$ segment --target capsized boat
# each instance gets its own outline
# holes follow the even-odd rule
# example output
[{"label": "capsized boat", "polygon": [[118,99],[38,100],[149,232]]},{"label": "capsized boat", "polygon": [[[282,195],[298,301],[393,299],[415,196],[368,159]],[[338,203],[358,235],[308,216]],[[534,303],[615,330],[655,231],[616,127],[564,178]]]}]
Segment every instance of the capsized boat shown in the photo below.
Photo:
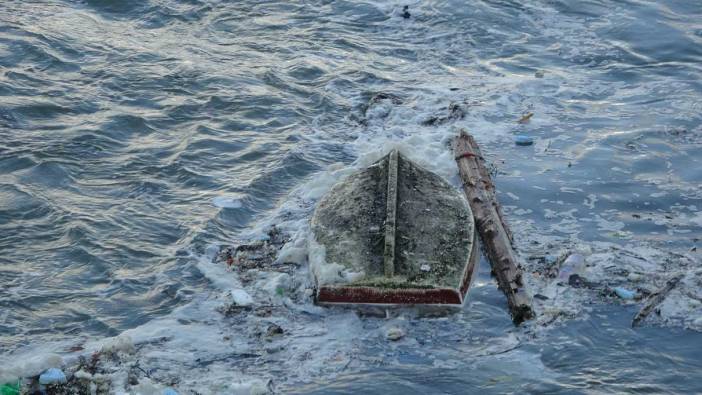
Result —
[{"label": "capsized boat", "polygon": [[395,149],[378,161],[338,183],[320,201],[311,220],[313,239],[310,243],[310,266],[317,285],[316,301],[320,304],[359,304],[459,305],[463,303],[477,265],[478,245],[473,215],[467,202],[459,192],[441,177],[421,167]]}]

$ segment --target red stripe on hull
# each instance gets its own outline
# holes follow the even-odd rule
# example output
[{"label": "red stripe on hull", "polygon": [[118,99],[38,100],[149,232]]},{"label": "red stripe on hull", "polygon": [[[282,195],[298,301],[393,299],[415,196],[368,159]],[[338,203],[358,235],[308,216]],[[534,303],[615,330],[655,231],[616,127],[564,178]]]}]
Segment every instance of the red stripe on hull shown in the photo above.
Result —
[{"label": "red stripe on hull", "polygon": [[462,304],[462,297],[455,289],[384,289],[372,287],[321,287],[318,292],[317,298],[318,302],[325,303],[392,304]]},{"label": "red stripe on hull", "polygon": [[459,289],[443,288],[425,289],[407,288],[403,289],[391,288],[336,286],[321,286],[317,293],[317,303],[359,304],[398,304],[417,305],[426,304],[461,305],[471,284],[478,260],[477,231],[473,240],[473,248],[469,256],[464,274]]}]

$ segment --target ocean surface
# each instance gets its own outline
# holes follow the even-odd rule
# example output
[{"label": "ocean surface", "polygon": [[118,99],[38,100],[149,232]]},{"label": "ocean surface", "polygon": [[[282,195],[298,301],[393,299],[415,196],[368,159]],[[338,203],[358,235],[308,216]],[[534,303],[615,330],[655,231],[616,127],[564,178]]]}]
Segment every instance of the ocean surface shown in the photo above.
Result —
[{"label": "ocean surface", "polygon": [[[4,1],[0,4],[0,365],[20,364],[26,357],[54,353],[66,358],[114,336],[131,336],[155,386],[170,384],[181,393],[244,393],[262,388],[281,393],[701,393],[702,385],[702,275],[689,274],[701,268],[702,206],[702,3],[695,1],[377,1],[64,0]],[[473,133],[486,154],[533,291],[547,296],[537,308],[539,320],[515,329],[484,259],[469,301],[460,312],[444,317],[426,317],[411,309],[390,312],[387,318],[361,315],[349,310],[318,308],[311,303],[304,254],[296,249],[298,266],[293,273],[241,273],[212,262],[218,246],[264,237],[271,224],[285,231],[301,249],[306,239],[306,224],[318,199],[337,180],[395,147],[459,186],[449,144],[459,127]],[[572,288],[545,278],[537,262],[575,250],[588,260],[587,278],[647,294],[661,285],[671,273],[683,273],[687,284],[658,317],[635,329],[630,322],[642,304],[599,292]],[[223,316],[216,307],[233,289],[248,293],[256,305],[273,306],[271,315]],[[285,331],[279,339],[260,339],[260,329],[273,322]],[[401,327],[406,337],[391,343],[383,336],[388,327]],[[535,138],[534,146],[516,146],[513,138],[522,134]],[[633,258],[641,271],[616,272]],[[532,112],[529,122],[516,122]]]}]

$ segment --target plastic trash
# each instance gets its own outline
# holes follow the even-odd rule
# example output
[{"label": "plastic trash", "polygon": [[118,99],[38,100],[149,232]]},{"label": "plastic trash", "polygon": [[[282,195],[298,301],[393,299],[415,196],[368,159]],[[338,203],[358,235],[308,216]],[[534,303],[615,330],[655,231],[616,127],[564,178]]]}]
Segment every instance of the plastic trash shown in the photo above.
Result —
[{"label": "plastic trash", "polygon": [[178,394],[174,389],[170,388],[165,388],[162,393],[162,395],[178,395]]},{"label": "plastic trash", "polygon": [[572,274],[569,276],[568,283],[569,285],[576,288],[581,288],[587,286],[587,282],[586,281],[583,277],[578,274]]},{"label": "plastic trash", "polygon": [[583,255],[579,254],[572,254],[568,256],[564,262],[564,265],[568,265],[573,267],[579,270],[583,270],[585,265],[585,258]]},{"label": "plastic trash", "polygon": [[19,380],[16,384],[11,383],[7,383],[0,386],[0,395],[19,395],[20,393],[20,383]]},{"label": "plastic trash", "polygon": [[50,368],[40,375],[39,379],[39,383],[43,385],[62,384],[67,382],[67,378],[61,369],[55,368]]},{"label": "plastic trash", "polygon": [[397,341],[404,337],[405,333],[401,328],[397,327],[392,327],[387,330],[386,334],[386,338],[391,341]]},{"label": "plastic trash", "polygon": [[613,289],[616,295],[623,299],[628,300],[634,299],[635,295],[636,297],[636,292],[634,291],[629,290],[622,287],[615,287]]},{"label": "plastic trash", "polygon": [[582,275],[584,271],[585,267],[585,259],[583,255],[577,254],[571,254],[563,263],[559,272],[559,279],[564,280],[569,280],[571,276],[575,274]]},{"label": "plastic trash", "polygon": [[271,337],[284,334],[284,329],[278,325],[276,324],[270,324],[267,329],[267,331],[266,336]]},{"label": "plastic trash", "polygon": [[253,298],[245,291],[241,289],[237,289],[230,292],[232,300],[235,305],[244,307],[249,306],[253,304]]},{"label": "plastic trash", "polygon": [[528,146],[533,144],[534,140],[530,136],[522,135],[519,135],[515,136],[515,141],[516,145],[523,146]]},{"label": "plastic trash", "polygon": [[569,280],[570,276],[574,274],[573,272],[573,268],[569,266],[563,266],[559,271],[558,276],[559,280]]},{"label": "plastic trash", "polygon": [[532,117],[533,117],[534,113],[530,112],[521,117],[517,122],[517,123],[524,124],[529,122]]}]

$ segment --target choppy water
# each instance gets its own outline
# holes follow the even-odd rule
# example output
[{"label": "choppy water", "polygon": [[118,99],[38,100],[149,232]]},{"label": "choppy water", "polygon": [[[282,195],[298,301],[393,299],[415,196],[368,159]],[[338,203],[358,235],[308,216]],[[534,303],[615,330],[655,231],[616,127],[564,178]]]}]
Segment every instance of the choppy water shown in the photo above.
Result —
[{"label": "choppy water", "polygon": [[[557,249],[607,242],[628,249],[643,245],[673,254],[683,254],[698,267],[702,201],[702,4],[682,1],[426,1],[409,3],[410,19],[400,16],[403,3],[342,1],[278,2],[239,1],[7,1],[0,4],[0,354],[9,357],[25,350],[111,336],[173,316],[175,308],[188,308],[229,279],[209,272],[201,262],[213,245],[256,234],[263,224],[287,222],[289,232],[306,219],[336,164],[360,166],[389,145],[400,144],[429,167],[457,183],[446,144],[456,126],[471,129],[496,166],[498,188],[522,250],[555,253]],[[285,392],[462,393],[473,391],[596,392],[702,392],[700,347],[702,337],[687,320],[674,327],[629,328],[636,306],[600,303],[587,310],[587,320],[570,319],[544,331],[514,330],[484,265],[478,286],[464,312],[445,320],[406,318],[409,341],[391,346],[371,335],[384,321],[327,311],[300,318],[293,307],[281,313],[282,326],[294,327],[301,339],[319,327],[348,319],[350,334],[331,339],[335,352],[308,342],[309,351],[325,356],[297,376],[289,373],[300,366],[272,358],[254,363],[249,375],[277,379],[278,389]],[[465,108],[465,118],[426,127],[431,116],[444,116],[451,102]],[[537,138],[533,147],[515,147],[512,134],[525,133]],[[381,91],[398,97],[368,106],[370,98]],[[251,326],[251,322],[206,324],[218,328]],[[239,361],[220,365],[221,370],[247,370]],[[515,123],[527,111],[535,114],[528,124]],[[324,364],[349,360],[336,369]]]}]

